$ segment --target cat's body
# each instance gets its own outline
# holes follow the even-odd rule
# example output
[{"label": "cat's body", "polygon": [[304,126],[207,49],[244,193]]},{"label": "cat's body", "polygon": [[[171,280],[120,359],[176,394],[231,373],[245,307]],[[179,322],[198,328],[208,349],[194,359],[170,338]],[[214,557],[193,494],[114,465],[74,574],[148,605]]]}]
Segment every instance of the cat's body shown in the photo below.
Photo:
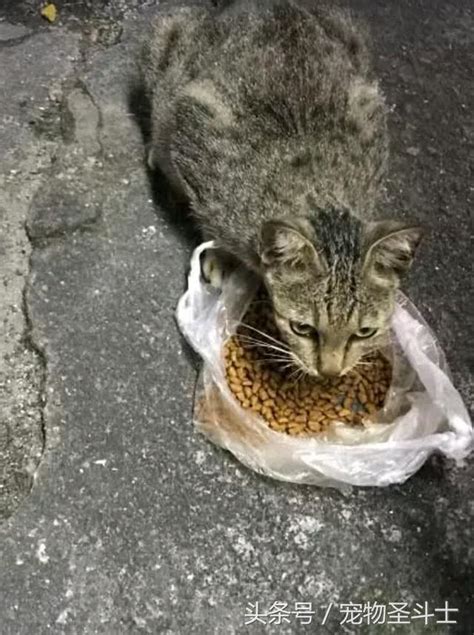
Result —
[{"label": "cat's body", "polygon": [[351,22],[344,18],[323,13],[324,21],[284,5],[274,13],[242,13],[215,17],[200,9],[182,9],[158,20],[151,42],[149,68],[155,69],[147,81],[153,95],[154,160],[190,197],[193,211],[206,235],[217,239],[222,245],[252,261],[255,257],[258,230],[265,220],[290,215],[307,215],[308,209],[307,194],[311,195],[317,207],[343,206],[364,217],[372,213],[386,161],[387,149],[385,106],[375,84],[367,79],[367,57],[364,44]]},{"label": "cat's body", "polygon": [[344,14],[321,7],[306,9],[293,2],[277,2],[253,11],[235,9],[215,15],[198,8],[178,9],[157,19],[152,36],[143,50],[143,76],[152,107],[152,139],[149,162],[160,167],[175,187],[184,191],[205,237],[215,239],[221,248],[261,274],[272,299],[278,324],[292,351],[292,357],[310,373],[337,374],[347,370],[368,347],[352,346],[352,355],[348,354],[348,341],[369,320],[380,333],[387,331],[399,272],[408,266],[420,233],[395,223],[372,223],[387,161],[386,105],[370,73],[365,43],[352,21]]}]

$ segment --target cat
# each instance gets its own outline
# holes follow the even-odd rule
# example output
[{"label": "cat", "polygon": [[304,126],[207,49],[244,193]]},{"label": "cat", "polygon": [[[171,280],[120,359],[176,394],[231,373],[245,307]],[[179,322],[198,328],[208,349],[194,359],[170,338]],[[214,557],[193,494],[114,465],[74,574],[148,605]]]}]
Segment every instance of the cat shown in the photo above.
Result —
[{"label": "cat", "polygon": [[422,234],[421,228],[395,219],[375,220],[376,204],[383,185],[388,156],[387,105],[371,70],[365,35],[350,16],[339,9],[288,1],[262,3],[257,9],[237,3],[221,11],[198,7],[178,8],[158,16],[143,48],[141,66],[144,85],[151,104],[151,141],[148,158],[151,167],[159,167],[175,188],[185,195],[205,239],[215,239],[221,257],[212,256],[204,262],[204,272],[218,283],[232,258],[258,273],[268,291],[275,319],[291,361],[312,376],[327,377],[344,375],[366,355],[387,341],[397,288],[410,267]]}]

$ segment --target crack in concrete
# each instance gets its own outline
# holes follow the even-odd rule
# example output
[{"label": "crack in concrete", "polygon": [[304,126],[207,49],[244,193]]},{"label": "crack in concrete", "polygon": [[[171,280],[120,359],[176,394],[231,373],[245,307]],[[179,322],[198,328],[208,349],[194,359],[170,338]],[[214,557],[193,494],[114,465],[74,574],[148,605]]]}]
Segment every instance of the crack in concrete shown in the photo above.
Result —
[{"label": "crack in concrete", "polygon": [[[35,250],[46,246],[58,239],[75,232],[85,233],[90,230],[98,215],[93,220],[85,214],[85,222],[77,227],[54,229],[48,237],[34,237],[29,230],[28,225],[36,195],[44,187],[46,196],[54,190],[50,179],[53,170],[58,169],[54,162],[58,152],[64,153],[66,160],[71,147],[65,148],[60,129],[46,145],[43,138],[39,144],[33,140],[29,152],[23,147],[23,156],[28,157],[15,164],[14,174],[22,173],[22,187],[4,190],[5,197],[13,197],[15,213],[4,216],[7,232],[6,255],[16,252],[22,279],[15,283],[15,271],[8,268],[5,272],[5,277],[12,276],[8,296],[4,296],[4,306],[9,322],[5,322],[15,338],[15,347],[10,343],[7,348],[12,361],[6,361],[0,368],[9,386],[5,399],[5,418],[14,429],[5,441],[5,469],[2,473],[2,479],[14,479],[23,477],[21,485],[13,487],[13,482],[1,480],[0,485],[2,496],[0,508],[0,523],[15,514],[29,497],[54,434],[48,423],[48,408],[52,402],[48,392],[48,385],[51,380],[47,342],[43,340],[33,313],[32,297],[35,292],[34,265]],[[96,145],[97,154],[102,155],[103,149],[99,131],[102,125],[102,114],[85,86],[76,79],[87,58],[87,52],[84,48],[80,57],[74,61],[68,73],[60,78],[60,85],[79,89],[89,104],[92,115],[88,120],[86,111],[82,140]],[[14,48],[37,35],[36,30],[0,43],[0,50]],[[47,155],[50,166],[38,178],[37,163],[40,156],[43,160]],[[91,124],[96,118],[97,122],[95,130]],[[13,447],[12,442],[20,443],[17,449]],[[19,252],[20,246],[24,255],[20,257]],[[22,436],[11,438],[11,434]]]},{"label": "crack in concrete", "polygon": [[[101,167],[106,155],[102,134],[104,125],[103,114],[100,106],[86,84],[76,73],[74,79],[63,83],[64,90],[59,108],[61,123],[61,137],[68,145],[67,149],[62,148],[56,155],[49,171],[49,177],[45,183],[45,189],[39,188],[32,202],[26,226],[29,242],[36,247],[43,248],[74,233],[83,234],[93,232],[101,216],[100,185],[95,174],[97,161]],[[71,167],[74,175],[72,181],[68,180]],[[83,156],[83,161],[78,161],[78,155]],[[77,165],[81,165],[79,174],[76,170]],[[87,183],[87,188],[82,187],[80,183]],[[97,187],[92,187],[90,183],[95,183]],[[58,172],[58,164],[62,168]]]},{"label": "crack in concrete", "polygon": [[10,281],[3,298],[4,302],[2,312],[7,340],[2,343],[1,352],[0,376],[4,378],[5,387],[0,404],[2,415],[11,430],[11,438],[6,440],[0,449],[2,458],[6,461],[2,465],[0,485],[0,520],[4,520],[15,513],[31,492],[37,470],[41,463],[45,447],[44,401],[45,397],[45,358],[30,336],[32,325],[26,301],[28,282],[31,277],[31,262],[32,250],[27,249],[28,239],[23,220],[27,213],[28,205],[24,206],[14,195],[10,201],[11,222],[9,226],[9,236],[3,244],[7,256],[17,249],[15,273],[20,276],[19,280],[10,278],[13,269],[6,267],[5,272],[6,279]]},{"label": "crack in concrete", "polygon": [[33,236],[29,230],[27,230],[28,240],[35,249],[44,249],[59,242],[72,235],[88,235],[96,232],[96,228],[99,218],[96,219],[82,222],[76,226],[66,229],[59,229],[52,231],[46,235],[42,236]]},{"label": "crack in concrete", "polygon": [[32,271],[32,259],[34,251],[32,248],[28,264],[27,280],[23,289],[22,298],[22,309],[25,325],[22,340],[23,346],[37,357],[41,370],[38,389],[38,404],[41,438],[41,453],[36,466],[28,493],[28,496],[33,486],[36,475],[42,463],[47,443],[47,434],[46,427],[45,412],[47,401],[47,395],[46,391],[48,366],[46,351],[40,344],[34,335],[34,328],[27,297],[30,286]]},{"label": "crack in concrete", "polygon": [[21,44],[33,37],[37,34],[36,30],[21,36],[2,41],[0,41],[0,50],[8,48],[12,48]]},{"label": "crack in concrete", "polygon": [[[102,157],[106,154],[101,136],[104,124],[102,111],[94,96],[91,92],[86,84],[80,77],[76,76],[76,79],[64,95],[61,104],[61,118],[63,137],[66,142],[76,142],[79,146],[84,146],[89,153]],[[97,117],[97,122],[94,127],[93,136],[99,147],[99,151],[95,153],[91,147],[90,138],[92,137],[91,130],[91,126],[87,124],[87,119],[94,119],[91,112],[87,112],[88,108],[87,104],[82,104],[82,109],[76,110],[71,106],[81,97],[85,99],[95,112]],[[78,121],[80,116],[82,116],[82,121]]]},{"label": "crack in concrete", "polygon": [[[24,225],[25,232],[32,248],[28,261],[28,269],[22,295],[22,309],[25,325],[22,342],[26,349],[33,353],[39,362],[41,370],[38,398],[41,434],[41,453],[27,495],[31,492],[36,475],[41,467],[48,442],[48,436],[45,411],[48,403],[47,393],[48,373],[48,358],[46,349],[36,334],[30,307],[29,294],[32,288],[33,260],[35,249],[46,247],[57,240],[73,233],[88,233],[97,221],[93,220],[82,224],[69,230],[59,229],[44,237],[33,237],[29,230],[27,221]],[[97,112],[98,122],[95,132],[95,136],[100,149],[100,155],[105,154],[100,134],[103,124],[102,112],[85,84],[81,80],[77,80],[74,87],[64,96],[63,103],[65,108],[72,117],[72,124],[75,132],[76,119],[67,104],[67,97],[74,90],[79,89],[89,100]],[[33,200],[27,212],[27,219],[31,211]]]},{"label": "crack in concrete", "polygon": [[84,92],[89,98],[91,103],[95,108],[97,112],[98,120],[96,131],[96,139],[98,144],[100,148],[100,156],[105,156],[105,150],[102,138],[102,132],[104,128],[104,120],[102,111],[100,106],[97,102],[93,94],[89,89],[87,85],[83,80],[79,80],[78,84],[82,88]]}]

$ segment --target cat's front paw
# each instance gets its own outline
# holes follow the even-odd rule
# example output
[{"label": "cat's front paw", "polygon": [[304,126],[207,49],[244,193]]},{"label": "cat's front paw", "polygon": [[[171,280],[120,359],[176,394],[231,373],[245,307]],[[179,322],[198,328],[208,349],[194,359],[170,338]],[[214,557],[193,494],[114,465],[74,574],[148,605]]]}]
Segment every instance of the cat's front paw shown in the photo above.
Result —
[{"label": "cat's front paw", "polygon": [[225,276],[225,266],[222,260],[214,249],[207,249],[201,256],[201,273],[203,278],[206,283],[217,289],[222,289]]}]

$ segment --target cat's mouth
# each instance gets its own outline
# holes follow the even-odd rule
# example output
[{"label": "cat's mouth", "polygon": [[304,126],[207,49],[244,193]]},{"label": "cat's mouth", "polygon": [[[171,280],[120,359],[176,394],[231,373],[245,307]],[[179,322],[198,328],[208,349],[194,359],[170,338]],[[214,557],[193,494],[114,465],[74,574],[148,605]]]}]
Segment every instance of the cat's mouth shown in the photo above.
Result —
[{"label": "cat's mouth", "polygon": [[294,361],[296,366],[306,375],[313,377],[321,378],[321,375],[317,369],[308,367],[294,352],[291,352],[291,356]]}]

